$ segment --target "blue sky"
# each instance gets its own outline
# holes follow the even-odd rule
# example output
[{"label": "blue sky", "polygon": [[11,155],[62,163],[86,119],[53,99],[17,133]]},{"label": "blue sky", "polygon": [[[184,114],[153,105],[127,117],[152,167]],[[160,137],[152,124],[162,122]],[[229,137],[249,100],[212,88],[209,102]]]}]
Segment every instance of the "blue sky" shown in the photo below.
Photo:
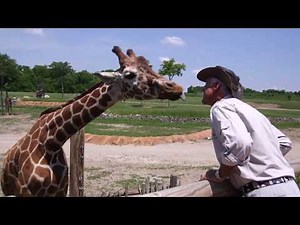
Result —
[{"label": "blue sky", "polygon": [[175,77],[173,80],[183,85],[185,89],[191,86],[203,86],[204,83],[196,79],[196,72],[206,67],[219,65],[224,66],[234,71],[241,78],[241,82],[245,87],[259,91],[270,89],[293,91],[300,91],[300,28],[276,28],[167,28],[58,28],[34,29],[4,28],[0,31],[0,53],[8,55],[19,64],[32,67],[36,65],[48,65],[55,61],[69,62],[75,71],[85,70],[92,72],[108,69],[115,69],[119,67],[117,56],[111,52],[112,47],[116,45],[121,47],[124,52],[130,47],[138,55],[142,55],[150,61],[154,70],[158,71],[163,60],[173,58],[179,63],[187,65],[182,77]]}]

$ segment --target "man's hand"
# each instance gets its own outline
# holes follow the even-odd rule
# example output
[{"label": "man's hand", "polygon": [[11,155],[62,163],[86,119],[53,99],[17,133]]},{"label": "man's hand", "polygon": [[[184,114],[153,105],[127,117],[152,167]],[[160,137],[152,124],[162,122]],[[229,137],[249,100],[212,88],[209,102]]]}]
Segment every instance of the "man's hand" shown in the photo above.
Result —
[{"label": "man's hand", "polygon": [[226,178],[225,179],[219,178],[216,177],[216,172],[217,170],[215,169],[211,169],[207,171],[204,175],[200,175],[200,177],[199,181],[206,180],[214,182],[219,183],[223,182]]}]

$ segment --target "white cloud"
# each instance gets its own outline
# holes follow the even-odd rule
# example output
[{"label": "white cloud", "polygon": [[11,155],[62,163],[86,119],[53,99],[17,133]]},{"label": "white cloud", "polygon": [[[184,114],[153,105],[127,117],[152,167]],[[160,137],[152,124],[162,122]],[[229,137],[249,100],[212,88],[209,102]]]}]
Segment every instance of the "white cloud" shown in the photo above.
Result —
[{"label": "white cloud", "polygon": [[169,61],[171,59],[167,57],[159,57],[159,59],[161,62],[165,61]]},{"label": "white cloud", "polygon": [[162,44],[170,44],[174,45],[183,46],[186,44],[182,39],[178,37],[174,37],[174,36],[172,37],[168,36],[163,39],[161,41]]},{"label": "white cloud", "polygon": [[37,28],[32,28],[28,29],[25,29],[25,32],[30,34],[42,36],[44,35],[43,29]]}]

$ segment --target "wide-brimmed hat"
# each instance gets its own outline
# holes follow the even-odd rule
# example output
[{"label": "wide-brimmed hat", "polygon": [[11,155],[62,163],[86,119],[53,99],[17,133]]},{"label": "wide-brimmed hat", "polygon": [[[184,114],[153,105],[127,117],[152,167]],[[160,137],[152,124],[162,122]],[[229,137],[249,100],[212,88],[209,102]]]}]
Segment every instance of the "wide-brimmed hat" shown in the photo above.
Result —
[{"label": "wide-brimmed hat", "polygon": [[234,97],[241,98],[241,97],[243,93],[243,87],[240,82],[240,78],[231,70],[221,66],[217,66],[213,67],[209,67],[201,70],[197,73],[197,78],[205,83],[208,77],[214,77],[222,81],[228,88],[231,92]]}]

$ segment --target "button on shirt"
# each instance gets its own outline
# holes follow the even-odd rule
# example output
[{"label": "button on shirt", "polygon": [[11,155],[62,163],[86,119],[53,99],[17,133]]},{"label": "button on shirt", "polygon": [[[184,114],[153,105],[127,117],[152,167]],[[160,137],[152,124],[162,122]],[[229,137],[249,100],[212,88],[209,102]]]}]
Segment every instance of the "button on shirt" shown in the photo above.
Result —
[{"label": "button on shirt", "polygon": [[212,138],[216,156],[219,162],[229,166],[237,166],[233,173],[229,178],[232,184],[235,188],[239,188],[249,182],[267,180],[283,176],[291,176],[295,177],[294,171],[284,156],[291,148],[291,143],[290,139],[274,126],[270,122],[266,117],[253,107],[236,98],[227,96],[217,102],[211,107],[210,114],[212,129]]}]

